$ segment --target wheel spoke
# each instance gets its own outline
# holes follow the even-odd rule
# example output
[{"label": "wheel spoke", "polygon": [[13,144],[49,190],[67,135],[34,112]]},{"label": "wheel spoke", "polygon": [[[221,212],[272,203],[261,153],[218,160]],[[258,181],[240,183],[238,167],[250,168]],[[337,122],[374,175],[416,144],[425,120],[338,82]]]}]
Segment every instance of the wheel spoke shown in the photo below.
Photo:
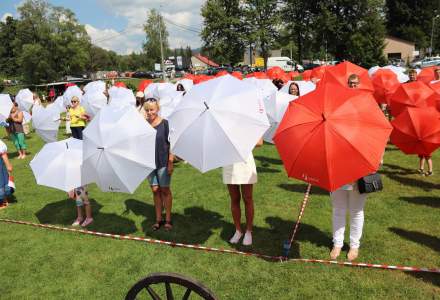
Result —
[{"label": "wheel spoke", "polygon": [[171,287],[169,282],[165,282],[166,292],[167,300],[174,300],[174,299]]},{"label": "wheel spoke", "polygon": [[188,288],[185,293],[182,299],[183,300],[188,300],[190,295],[192,291],[190,288]]},{"label": "wheel spoke", "polygon": [[145,289],[146,289],[153,300],[161,300],[161,299],[158,294],[154,291],[150,285],[146,286]]}]

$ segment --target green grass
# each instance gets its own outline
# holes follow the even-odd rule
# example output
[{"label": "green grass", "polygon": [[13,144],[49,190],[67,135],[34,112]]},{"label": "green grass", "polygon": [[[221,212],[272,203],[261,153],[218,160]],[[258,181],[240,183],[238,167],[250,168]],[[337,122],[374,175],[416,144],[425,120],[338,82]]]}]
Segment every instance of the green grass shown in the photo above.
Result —
[{"label": "green grass", "polygon": [[[131,241],[122,241],[48,230],[19,225],[0,223],[0,248],[2,252],[0,263],[0,299],[122,299],[130,287],[141,278],[153,272],[178,272],[201,281],[221,299],[283,299],[327,297],[332,298],[440,298],[440,279],[438,275],[298,263],[269,262],[258,258],[204,252]],[[433,157],[438,173],[428,178],[415,174],[418,160],[416,156],[406,156],[392,147],[388,147],[383,171],[385,190],[368,196],[365,212],[365,224],[359,261],[432,267],[440,267],[440,240],[439,235],[440,213],[440,156],[438,151]],[[154,208],[151,194],[146,183],[142,184],[133,195],[102,193],[93,184],[90,188],[95,220],[90,229],[104,232],[128,234],[216,247],[232,248],[227,242],[234,231],[230,214],[228,193],[221,180],[221,169],[202,174],[188,165],[177,163],[172,188],[174,196],[173,210],[174,230],[153,232],[150,228],[154,220]],[[274,146],[266,145],[254,151],[259,173],[259,181],[255,188],[255,216],[254,245],[248,249],[242,246],[236,248],[272,255],[281,254],[283,240],[287,239],[296,218],[307,184],[287,178]],[[6,218],[67,226],[75,219],[75,205],[63,192],[37,185],[28,164],[30,160],[43,144],[35,133],[27,138],[31,154],[25,161],[12,159],[17,188],[15,203],[0,212],[0,218]],[[331,207],[328,193],[313,187],[309,204],[306,210],[292,257],[320,258],[327,259],[331,244]],[[11,158],[15,156],[13,146],[7,141]]]}]

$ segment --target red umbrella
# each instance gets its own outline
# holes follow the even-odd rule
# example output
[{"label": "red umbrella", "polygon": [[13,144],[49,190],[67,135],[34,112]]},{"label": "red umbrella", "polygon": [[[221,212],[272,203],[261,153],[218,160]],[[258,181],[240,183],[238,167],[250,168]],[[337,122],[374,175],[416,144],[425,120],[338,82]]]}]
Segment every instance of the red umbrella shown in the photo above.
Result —
[{"label": "red umbrella", "polygon": [[428,84],[432,81],[435,80],[435,75],[434,73],[436,68],[439,68],[436,66],[431,66],[433,67],[429,67],[423,68],[417,76],[417,80],[420,81],[421,81],[426,84]]},{"label": "red umbrella", "polygon": [[346,61],[334,66],[328,66],[325,70],[324,76],[322,81],[326,83],[331,82],[338,84],[344,87],[348,87],[348,79],[350,75],[354,74],[359,76],[360,82],[358,89],[365,90],[370,92],[374,92],[374,88],[368,73],[368,70],[361,67],[350,62]]},{"label": "red umbrella", "polygon": [[231,73],[231,77],[232,76],[240,80],[244,79],[243,78],[243,74],[242,73],[238,71],[235,71]]},{"label": "red umbrella", "polygon": [[326,70],[329,67],[326,65],[322,65],[317,67],[316,67],[312,69],[311,73],[310,78],[321,79],[322,79],[324,75]]},{"label": "red umbrella", "polygon": [[187,79],[193,80],[197,77],[196,76],[190,73],[188,73],[184,75],[184,78]]},{"label": "red umbrella", "polygon": [[292,71],[288,73],[288,75],[290,78],[290,80],[295,80],[296,77],[300,76],[300,73],[296,71]]},{"label": "red umbrella", "polygon": [[138,87],[138,91],[144,92],[145,88],[149,86],[148,85],[152,83],[154,81],[147,79],[146,80],[142,80],[139,84]]},{"label": "red umbrella", "polygon": [[312,70],[308,70],[304,71],[302,74],[301,72],[302,80],[306,81],[310,81],[311,77]]},{"label": "red umbrella", "polygon": [[432,83],[428,83],[430,84],[428,86],[437,93],[440,94],[440,80],[438,80]]},{"label": "red umbrella", "polygon": [[412,82],[401,84],[390,98],[391,114],[396,117],[407,107],[427,107],[427,99],[434,94],[433,90],[423,83],[419,81],[414,81],[416,82]]},{"label": "red umbrella", "polygon": [[331,191],[335,190],[345,184],[353,182],[366,175],[375,172],[378,168],[389,136],[392,128],[379,108],[371,93],[354,89],[343,88],[339,85],[328,83],[290,103],[273,139],[289,177],[296,178]]},{"label": "red umbrella", "polygon": [[194,84],[198,84],[202,82],[210,80],[213,77],[206,75],[203,74],[195,76],[194,81],[193,79]]},{"label": "red umbrella", "polygon": [[65,85],[66,89],[67,88],[71,86],[76,86],[76,84],[71,82],[67,83]]},{"label": "red umbrella", "polygon": [[281,68],[277,66],[276,66],[267,70],[266,74],[270,79],[274,79],[281,78],[281,76],[285,74],[284,70]]},{"label": "red umbrella", "polygon": [[384,103],[389,104],[389,97],[393,94],[400,84],[397,78],[397,75],[392,71],[388,69],[381,69],[377,71],[373,76],[372,83],[374,87],[374,91],[373,95],[378,103]]},{"label": "red umbrella", "polygon": [[436,109],[437,109],[438,112],[440,112],[440,94],[438,93],[433,93],[433,95],[432,95],[426,99],[426,100],[428,107],[432,107]]},{"label": "red umbrella", "polygon": [[395,145],[406,154],[416,154],[426,156],[430,156],[436,149],[440,147],[440,115],[434,108],[424,108],[408,107],[397,117],[391,122],[394,128],[390,138],[392,143]]},{"label": "red umbrella", "polygon": [[116,87],[120,87],[127,88],[126,84],[123,82],[117,82],[113,85]]},{"label": "red umbrella", "polygon": [[214,76],[218,77],[223,76],[229,74],[226,70],[222,70],[220,71]]}]

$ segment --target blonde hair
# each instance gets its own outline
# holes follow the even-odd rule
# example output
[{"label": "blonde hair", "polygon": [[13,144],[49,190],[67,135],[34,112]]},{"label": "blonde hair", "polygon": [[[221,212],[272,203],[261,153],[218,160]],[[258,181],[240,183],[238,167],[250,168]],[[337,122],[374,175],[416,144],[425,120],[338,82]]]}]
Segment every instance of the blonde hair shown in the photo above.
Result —
[{"label": "blonde hair", "polygon": [[160,106],[159,101],[145,101],[143,105],[143,107],[145,110],[149,108],[150,106],[154,105],[156,106],[158,111],[160,110]]},{"label": "blonde hair", "polygon": [[75,101],[79,102],[79,98],[77,96],[73,96],[71,99],[71,101]]}]

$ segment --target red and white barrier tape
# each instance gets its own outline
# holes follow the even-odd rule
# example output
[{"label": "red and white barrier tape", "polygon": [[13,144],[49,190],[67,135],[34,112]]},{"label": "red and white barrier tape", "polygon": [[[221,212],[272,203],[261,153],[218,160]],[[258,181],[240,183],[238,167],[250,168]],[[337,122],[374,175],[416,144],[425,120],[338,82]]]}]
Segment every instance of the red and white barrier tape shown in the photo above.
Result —
[{"label": "red and white barrier tape", "polygon": [[285,262],[304,262],[311,263],[328,264],[344,266],[361,267],[404,271],[411,272],[421,272],[436,273],[440,274],[440,268],[411,267],[405,266],[397,266],[381,264],[360,263],[352,262],[346,262],[315,259],[298,258],[290,259],[280,256],[273,256],[250,252],[246,252],[230,249],[217,248],[186,244],[154,239],[133,236],[104,233],[81,229],[61,227],[53,225],[40,224],[24,221],[20,221],[0,218],[0,222],[25,225],[42,228],[80,233],[88,235],[124,240],[132,240],[155,244],[167,245],[173,247],[177,247],[186,248],[205,251],[209,252],[226,253],[247,256],[257,257],[269,260]]}]

